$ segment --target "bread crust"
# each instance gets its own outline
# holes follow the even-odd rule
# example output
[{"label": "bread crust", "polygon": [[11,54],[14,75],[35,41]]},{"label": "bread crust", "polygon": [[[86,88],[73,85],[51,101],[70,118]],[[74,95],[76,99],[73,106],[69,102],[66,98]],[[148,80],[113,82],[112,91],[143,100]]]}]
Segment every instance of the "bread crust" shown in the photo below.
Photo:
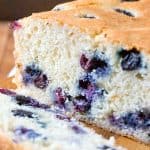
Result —
[{"label": "bread crust", "polygon": [[[55,22],[56,22],[62,25],[66,24],[72,27],[76,27],[83,32],[84,32],[92,36],[96,36],[100,34],[104,34],[106,38],[115,44],[120,44],[126,47],[134,47],[146,53],[150,53],[150,41],[149,43],[150,35],[150,4],[148,0],[139,0],[141,1],[133,2],[134,3],[129,2],[125,2],[119,3],[120,4],[114,6],[110,9],[102,9],[98,7],[100,5],[95,5],[95,7],[89,7],[88,3],[90,3],[90,1],[86,2],[88,4],[86,5],[81,5],[84,7],[76,7],[72,9],[69,10],[53,11],[38,13],[33,14],[32,16],[27,19],[26,17],[24,20],[25,21],[32,19],[41,19],[51,24]],[[117,8],[133,12],[134,13],[138,15],[134,17],[132,17],[128,16],[121,13],[118,13],[113,9]],[[82,18],[82,15],[91,15],[95,17],[94,19],[88,18]],[[79,2],[74,6],[81,4]]]},{"label": "bread crust", "polygon": [[104,0],[106,1],[102,0],[77,0],[75,1],[69,2],[57,5],[54,9],[55,10],[63,9],[62,10],[66,9],[64,10],[69,9],[74,9],[86,7],[97,8],[95,7],[102,8],[108,8],[118,5],[120,2],[120,0]]},{"label": "bread crust", "polygon": [[133,136],[127,134],[123,134],[119,132],[118,132],[115,130],[108,128],[105,127],[100,125],[99,126],[94,123],[88,121],[82,120],[81,121],[88,126],[90,126],[90,128],[94,128],[95,131],[98,132],[98,128],[100,128],[106,131],[116,134],[121,135],[121,136],[129,138],[134,140],[138,142],[143,144],[143,142],[146,146],[150,146],[150,143],[143,141],[141,141]]}]

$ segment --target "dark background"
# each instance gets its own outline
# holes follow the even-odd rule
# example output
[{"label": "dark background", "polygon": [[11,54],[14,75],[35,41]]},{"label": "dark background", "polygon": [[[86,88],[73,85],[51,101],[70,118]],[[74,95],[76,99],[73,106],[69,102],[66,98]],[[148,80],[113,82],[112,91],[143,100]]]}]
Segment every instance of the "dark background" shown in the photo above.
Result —
[{"label": "dark background", "polygon": [[33,12],[45,11],[49,10],[55,6],[56,4],[65,2],[70,1],[72,0],[0,0],[0,20],[13,20],[26,16],[30,15]]}]

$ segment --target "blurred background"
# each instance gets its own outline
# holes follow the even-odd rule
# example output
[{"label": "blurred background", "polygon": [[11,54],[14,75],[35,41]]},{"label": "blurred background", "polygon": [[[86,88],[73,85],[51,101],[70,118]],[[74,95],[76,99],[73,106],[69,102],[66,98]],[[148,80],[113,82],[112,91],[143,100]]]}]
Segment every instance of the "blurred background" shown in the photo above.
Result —
[{"label": "blurred background", "polygon": [[14,64],[13,49],[14,49],[13,32],[9,27],[10,22],[11,22],[20,18],[31,15],[34,12],[45,11],[50,10],[56,5],[59,3],[67,2],[72,0],[0,0],[0,87],[13,88],[15,88],[15,86],[16,85],[12,84],[12,77],[8,79],[8,75],[12,68],[13,68]]},{"label": "blurred background", "polygon": [[69,1],[70,0],[0,0],[0,20],[14,20],[19,18],[22,17],[30,15],[32,12],[36,12],[49,10],[59,3],[61,3]]}]

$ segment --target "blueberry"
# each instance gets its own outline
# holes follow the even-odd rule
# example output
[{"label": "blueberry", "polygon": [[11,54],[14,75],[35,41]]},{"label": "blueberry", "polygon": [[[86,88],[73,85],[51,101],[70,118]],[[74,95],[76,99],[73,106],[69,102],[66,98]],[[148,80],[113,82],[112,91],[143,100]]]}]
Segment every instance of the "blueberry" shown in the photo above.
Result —
[{"label": "blueberry", "polygon": [[34,64],[31,65],[26,67],[23,75],[23,81],[26,83],[32,83],[35,79],[41,75],[42,71],[37,68]]},{"label": "blueberry", "polygon": [[130,126],[130,127],[134,128],[139,125],[138,124],[139,119],[137,115],[133,113],[128,113],[127,115],[122,117],[124,125],[126,126]]},{"label": "blueberry", "polygon": [[47,87],[49,82],[48,81],[47,76],[45,74],[41,74],[41,75],[37,77],[34,81],[34,85],[38,88],[43,89]]},{"label": "blueberry", "polygon": [[107,69],[108,65],[105,60],[103,60],[97,57],[93,57],[91,61],[90,61],[88,65],[87,63],[87,70],[88,72],[92,72],[92,71],[97,69],[101,69],[102,71],[105,70],[106,67]]},{"label": "blueberry", "polygon": [[0,93],[10,96],[16,96],[16,93],[10,90],[2,88],[0,88]]},{"label": "blueberry", "polygon": [[116,12],[126,15],[130,17],[134,17],[134,15],[130,12],[126,10],[118,8],[114,9]]},{"label": "blueberry", "polygon": [[103,145],[105,146],[101,146],[97,147],[97,149],[102,150],[117,150],[114,148],[109,147],[111,146]]},{"label": "blueberry", "polygon": [[65,93],[66,98],[68,101],[72,101],[73,97],[67,93]]},{"label": "blueberry", "polygon": [[91,86],[90,84],[85,92],[85,95],[88,100],[92,100],[94,97],[96,93],[96,89],[97,91],[96,86],[95,84],[91,84]]},{"label": "blueberry", "polygon": [[33,118],[37,118],[37,114],[36,116],[33,112],[20,109],[18,109],[10,111],[12,112],[14,116],[24,117]]},{"label": "blueberry", "polygon": [[67,109],[68,102],[70,101],[71,102],[73,98],[71,95],[68,95],[70,94],[64,91],[63,90],[61,87],[59,87],[55,89],[53,93],[54,97],[54,105],[58,107],[59,108],[65,109],[63,108]]},{"label": "blueberry", "polygon": [[88,74],[80,78],[78,85],[79,84],[80,93],[83,93],[78,96],[74,97],[73,103],[75,107],[75,110],[79,112],[84,112],[88,111],[91,107],[91,103],[98,98],[101,98],[107,93],[106,90],[102,89],[96,85],[95,81],[92,77],[92,76]]},{"label": "blueberry", "polygon": [[83,69],[86,69],[86,66],[89,60],[85,55],[86,54],[82,54],[80,60],[80,64]]},{"label": "blueberry", "polygon": [[88,80],[86,80],[82,79],[84,80],[79,80],[79,87],[85,89],[86,89],[90,86],[91,82]]},{"label": "blueberry", "polygon": [[83,77],[79,80],[79,88],[84,89],[88,89],[88,88],[92,83],[93,82],[94,82],[91,76],[89,75],[87,75]]},{"label": "blueberry", "polygon": [[54,92],[55,98],[54,97],[55,101],[55,105],[56,104],[60,106],[64,106],[66,100],[66,96],[62,89],[63,88],[58,87]]},{"label": "blueberry", "polygon": [[121,66],[123,70],[130,71],[136,70],[140,68],[141,66],[141,60],[142,62],[140,52],[138,51],[134,48],[128,51],[126,50],[122,50],[119,54],[122,58],[121,62]]},{"label": "blueberry", "polygon": [[121,128],[127,128],[140,129],[138,128],[142,129],[146,129],[150,128],[150,113],[147,109],[143,109],[143,110],[135,112],[129,112],[123,115],[118,118],[116,118],[113,114],[110,118],[110,121],[112,125],[117,126]]},{"label": "blueberry", "polygon": [[14,92],[6,89],[0,88],[0,93],[10,96],[11,96],[14,101],[17,101],[15,102],[19,105],[30,106],[37,108],[48,109],[51,107],[49,106],[48,105],[39,103],[37,100],[30,98],[32,97],[27,97],[22,95],[18,95]]},{"label": "blueberry", "polygon": [[41,136],[41,134],[35,132],[34,130],[23,127],[20,127],[16,129],[15,130],[14,132],[16,137],[19,137],[19,139],[24,139],[22,140],[29,139],[33,139],[33,140]]},{"label": "blueberry", "polygon": [[88,111],[91,107],[91,101],[88,101],[86,97],[87,96],[78,95],[80,96],[75,97],[73,101],[74,109],[78,112],[82,113],[83,111],[83,113]]},{"label": "blueberry", "polygon": [[96,85],[92,84],[85,90],[81,92],[85,94],[84,95],[80,95],[75,97],[73,101],[74,109],[78,112],[82,112],[80,113],[84,112],[84,113],[88,111],[91,107],[91,103],[98,98],[102,98],[106,92],[104,89],[97,88]]},{"label": "blueberry", "polygon": [[93,79],[92,75],[88,74],[84,75],[86,76],[81,77],[78,84],[79,84],[79,88],[82,92],[83,93],[84,93],[87,99],[93,99],[94,95],[95,97],[96,95],[101,97],[102,96],[106,93],[107,93],[106,90],[102,89],[101,88],[97,86],[95,79]]},{"label": "blueberry", "polygon": [[56,118],[61,119],[59,120],[64,120],[70,122],[71,120],[69,117],[63,114],[56,114]]},{"label": "blueberry", "polygon": [[99,57],[101,56],[96,55],[92,56],[94,57],[90,59],[85,56],[85,54],[82,54],[81,58],[80,59],[80,64],[83,69],[87,72],[89,73],[94,71],[95,69],[97,75],[98,74],[99,76],[103,76],[108,74],[110,70],[110,66],[106,60],[101,58]]},{"label": "blueberry", "polygon": [[37,108],[48,109],[51,107],[49,106],[48,105],[39,103],[38,101],[33,99],[29,97],[26,97],[21,95],[17,95],[14,99],[17,103],[18,105],[31,106]]},{"label": "blueberry", "polygon": [[90,100],[91,101],[96,99],[97,98],[103,98],[106,93],[107,95],[107,91],[106,90],[99,87],[94,83],[91,83],[85,91],[84,89],[84,93],[86,97],[88,100],[89,101]]},{"label": "blueberry", "polygon": [[28,83],[32,84],[32,83],[38,88],[43,89],[47,87],[49,82],[47,76],[44,74],[43,74],[42,70],[41,70],[36,66],[33,64],[31,65],[26,67],[24,72],[23,75],[23,80],[25,84],[30,84]]},{"label": "blueberry", "polygon": [[80,126],[76,125],[71,125],[72,130],[76,133],[79,134],[85,134],[87,132],[83,130]]}]

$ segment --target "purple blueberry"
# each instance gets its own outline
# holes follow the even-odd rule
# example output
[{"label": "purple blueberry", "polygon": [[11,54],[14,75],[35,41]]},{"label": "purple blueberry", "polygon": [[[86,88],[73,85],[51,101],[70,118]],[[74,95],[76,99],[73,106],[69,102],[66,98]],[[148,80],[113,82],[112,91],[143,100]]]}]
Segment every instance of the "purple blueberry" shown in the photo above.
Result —
[{"label": "purple blueberry", "polygon": [[86,97],[87,96],[78,95],[80,96],[75,97],[73,101],[74,109],[78,112],[83,113],[88,111],[91,107],[91,101],[88,101]]},{"label": "purple blueberry", "polygon": [[13,91],[7,89],[1,88],[0,89],[0,93],[10,96],[16,96],[16,93]]},{"label": "purple blueberry", "polygon": [[10,111],[12,112],[14,116],[24,117],[33,118],[37,118],[37,114],[36,116],[33,112],[20,109],[18,109]]},{"label": "purple blueberry", "polygon": [[89,59],[84,55],[86,54],[82,54],[80,60],[80,64],[82,68],[86,70],[87,67],[86,67],[89,61]]},{"label": "purple blueberry", "polygon": [[54,100],[55,98],[55,104],[59,105],[60,106],[64,106],[65,104],[66,98],[67,98],[65,94],[62,89],[63,88],[58,87],[54,92],[54,98],[55,96]]},{"label": "purple blueberry", "polygon": [[21,96],[23,95],[17,95],[14,99],[17,103],[18,105],[31,106],[37,108],[48,109],[51,107],[49,106],[48,105],[39,103],[38,101],[29,97]]},{"label": "purple blueberry", "polygon": [[88,74],[86,75],[81,78],[80,77],[79,84],[79,88],[82,89],[88,89],[89,86],[93,83],[94,83],[94,80],[93,80],[91,75]]},{"label": "purple blueberry", "polygon": [[126,15],[130,17],[134,17],[134,15],[130,12],[126,10],[118,8],[114,9],[116,12]]},{"label": "purple blueberry", "polygon": [[141,55],[139,51],[137,51],[134,47],[133,49],[126,51],[128,50],[123,50],[120,52],[119,53],[120,56],[122,57],[121,64],[122,69],[127,71],[131,71],[139,69],[141,66]]},{"label": "purple blueberry", "polygon": [[87,72],[89,73],[95,71],[96,71],[96,74],[100,76],[103,76],[108,74],[110,70],[110,66],[106,60],[101,58],[99,57],[101,56],[96,55],[92,58],[91,59],[86,57],[85,54],[82,54],[81,58],[80,59],[80,64],[83,69]]},{"label": "purple blueberry", "polygon": [[108,92],[104,89],[100,89],[102,88],[95,86],[97,85],[92,84],[94,85],[92,85],[87,88],[89,89],[85,91],[86,98],[89,100],[94,100],[98,98],[104,98],[104,97],[107,93]]},{"label": "purple blueberry", "polygon": [[71,102],[73,98],[71,95],[68,95],[70,94],[64,91],[63,90],[61,87],[56,88],[53,92],[54,102],[54,103],[56,107],[63,109],[66,108],[64,109],[68,109],[68,102],[70,101]]},{"label": "purple blueberry", "polygon": [[49,82],[47,76],[44,74],[43,73],[38,67],[33,64],[31,65],[26,67],[23,74],[23,80],[25,84],[34,84],[37,88],[44,89],[47,87]]},{"label": "purple blueberry", "polygon": [[17,102],[16,103],[19,105],[30,106],[37,108],[48,109],[51,107],[49,106],[48,105],[39,103],[37,100],[30,98],[32,97],[27,97],[22,95],[18,95],[14,92],[10,90],[6,89],[0,88],[0,93],[7,95],[13,98],[11,99]]},{"label": "purple blueberry", "polygon": [[31,81],[31,83],[38,77],[42,74],[42,71],[38,69],[38,67],[33,64],[31,65],[26,67],[24,72],[25,72],[24,76],[23,77],[25,78],[23,78],[25,82],[30,83]]},{"label": "purple blueberry", "polygon": [[79,134],[85,134],[86,132],[87,131],[83,131],[85,130],[80,127],[81,126],[75,125],[71,125],[72,130],[76,133]]},{"label": "purple blueberry", "polygon": [[109,66],[107,64],[104,60],[99,59],[101,58],[95,57],[93,58],[92,59],[87,65],[87,71],[90,72],[94,70],[95,68],[95,70],[99,68],[104,69]]},{"label": "purple blueberry", "polygon": [[83,89],[88,89],[88,88],[91,84],[92,83],[88,80],[84,79],[83,80],[79,80],[79,87]]},{"label": "purple blueberry", "polygon": [[60,120],[64,120],[70,122],[71,120],[69,117],[63,114],[56,114],[56,118],[58,118]]},{"label": "purple blueberry", "polygon": [[17,30],[21,28],[23,26],[17,21],[13,21],[10,25],[10,29],[15,30]]},{"label": "purple blueberry", "polygon": [[92,100],[94,97],[96,93],[96,89],[97,91],[96,86],[95,84],[90,84],[87,89],[86,91],[85,89],[85,95],[88,100]]},{"label": "purple blueberry", "polygon": [[41,136],[41,134],[35,132],[34,130],[23,127],[18,127],[17,130],[16,128],[14,132],[16,137],[20,139],[18,140],[22,139],[20,140],[32,139],[33,140]]},{"label": "purple blueberry", "polygon": [[143,110],[135,112],[129,112],[124,115],[120,116],[122,117],[117,118],[113,115],[110,116],[110,123],[115,126],[117,126],[121,128],[129,128],[138,129],[138,128],[142,129],[146,129],[150,128],[150,111],[147,109],[143,109]]},{"label": "purple blueberry", "polygon": [[79,88],[82,94],[80,94],[80,95],[73,98],[73,102],[75,110],[79,112],[84,112],[88,111],[91,107],[91,103],[97,99],[97,98],[101,98],[107,93],[106,90],[102,89],[96,85],[95,80],[93,80],[91,75],[87,74],[87,75],[82,77],[79,81]]},{"label": "purple blueberry", "polygon": [[80,113],[84,112],[84,113],[88,111],[91,107],[91,103],[97,99],[98,98],[102,98],[106,92],[105,90],[98,88],[93,84],[94,85],[90,84],[92,85],[88,86],[88,89],[84,90],[82,93],[86,94],[84,95],[80,95],[74,98],[73,102],[74,108],[77,112],[82,112]]},{"label": "purple blueberry", "polygon": [[108,93],[103,89],[102,89],[96,85],[95,81],[92,77],[92,76],[88,74],[86,75],[81,78],[80,77],[79,84],[79,88],[82,92],[83,93],[84,93],[87,99],[92,99],[96,96],[102,97],[100,96],[102,96],[106,93]]},{"label": "purple blueberry", "polygon": [[49,82],[46,75],[44,74],[42,74],[38,76],[34,81],[34,85],[38,88],[43,89],[47,87]]}]

